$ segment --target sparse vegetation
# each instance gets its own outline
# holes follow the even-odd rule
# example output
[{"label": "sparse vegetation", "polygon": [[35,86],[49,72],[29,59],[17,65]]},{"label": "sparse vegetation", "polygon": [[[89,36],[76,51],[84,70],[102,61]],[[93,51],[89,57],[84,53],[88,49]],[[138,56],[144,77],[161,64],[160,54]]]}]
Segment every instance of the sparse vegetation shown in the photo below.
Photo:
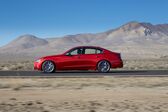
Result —
[{"label": "sparse vegetation", "polygon": [[18,79],[6,78],[0,79],[0,111],[5,112],[24,112],[22,111],[30,112],[53,112],[57,111],[62,112],[71,112],[69,111],[78,112],[113,112],[111,111],[118,112],[167,112],[168,108],[167,97],[168,93],[167,89],[168,87],[168,78],[164,77],[107,77],[103,78],[69,78],[47,79],[33,79],[26,78],[28,79],[16,78]]},{"label": "sparse vegetation", "polygon": [[168,78],[163,77],[157,78],[159,77],[151,78],[138,78],[140,77],[134,78],[117,78],[109,77],[107,78],[94,78],[96,79],[82,78],[66,79],[0,79],[0,89],[10,89],[14,90],[29,89],[35,89],[39,88],[44,89],[53,89],[51,90],[64,89],[68,90],[75,89],[83,89],[92,87],[94,88],[98,87],[106,89],[110,89],[118,87],[125,88],[135,87],[138,88],[167,88],[168,86]]},{"label": "sparse vegetation", "polygon": [[[166,58],[162,58],[158,59],[149,59],[133,60],[124,60],[124,67],[120,69],[123,70],[158,70],[156,69],[161,70],[167,70],[168,68],[168,59]],[[24,71],[24,70],[28,71],[32,71],[33,69],[33,61],[21,61],[19,62],[1,62],[0,65],[0,70],[20,70]]]},{"label": "sparse vegetation", "polygon": [[130,70],[158,70],[156,69],[160,70],[164,70],[168,69],[168,59],[142,59],[140,60],[124,60],[124,67],[121,69]]},{"label": "sparse vegetation", "polygon": [[28,70],[29,71],[33,70],[33,61],[25,61],[15,62],[10,61],[6,62],[1,62],[0,65],[0,70],[24,70],[22,71],[26,70],[27,71]]}]

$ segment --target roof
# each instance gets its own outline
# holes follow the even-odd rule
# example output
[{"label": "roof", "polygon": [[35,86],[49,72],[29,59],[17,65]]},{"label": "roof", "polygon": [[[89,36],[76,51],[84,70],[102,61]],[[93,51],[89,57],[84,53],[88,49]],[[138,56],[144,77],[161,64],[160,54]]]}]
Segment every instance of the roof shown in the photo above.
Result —
[{"label": "roof", "polygon": [[77,46],[73,48],[83,47],[87,47],[96,48],[102,48],[98,46]]}]

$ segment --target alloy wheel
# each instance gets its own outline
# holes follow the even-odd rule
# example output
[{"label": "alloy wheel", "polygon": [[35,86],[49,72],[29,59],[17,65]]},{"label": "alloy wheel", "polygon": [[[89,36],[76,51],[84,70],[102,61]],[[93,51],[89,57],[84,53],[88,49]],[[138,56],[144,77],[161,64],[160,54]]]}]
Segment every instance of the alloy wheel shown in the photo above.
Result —
[{"label": "alloy wheel", "polygon": [[98,71],[101,72],[106,73],[104,72],[109,72],[110,68],[110,66],[109,62],[105,61],[104,59],[102,62],[101,60],[98,64]]},{"label": "alloy wheel", "polygon": [[55,68],[55,66],[53,62],[49,61],[45,61],[42,66],[42,68],[43,72],[47,73],[51,73],[54,72]]}]

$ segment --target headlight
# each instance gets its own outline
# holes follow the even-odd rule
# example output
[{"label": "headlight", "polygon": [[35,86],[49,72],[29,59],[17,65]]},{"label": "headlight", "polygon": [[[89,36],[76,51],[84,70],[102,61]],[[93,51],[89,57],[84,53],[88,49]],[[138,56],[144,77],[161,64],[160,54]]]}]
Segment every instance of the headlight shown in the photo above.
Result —
[{"label": "headlight", "polygon": [[38,62],[39,64],[40,60],[40,59],[39,59],[34,62]]}]

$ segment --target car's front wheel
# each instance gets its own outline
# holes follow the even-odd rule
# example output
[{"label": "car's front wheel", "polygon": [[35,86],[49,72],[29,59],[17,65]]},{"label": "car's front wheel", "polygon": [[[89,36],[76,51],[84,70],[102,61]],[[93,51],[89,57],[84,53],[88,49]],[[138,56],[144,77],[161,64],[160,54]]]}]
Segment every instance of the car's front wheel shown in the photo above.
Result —
[{"label": "car's front wheel", "polygon": [[42,65],[42,71],[46,73],[51,73],[55,71],[55,66],[53,62],[51,61],[45,61]]},{"label": "car's front wheel", "polygon": [[100,72],[105,73],[110,71],[110,63],[108,61],[104,60],[100,61],[97,65],[97,70]]}]

